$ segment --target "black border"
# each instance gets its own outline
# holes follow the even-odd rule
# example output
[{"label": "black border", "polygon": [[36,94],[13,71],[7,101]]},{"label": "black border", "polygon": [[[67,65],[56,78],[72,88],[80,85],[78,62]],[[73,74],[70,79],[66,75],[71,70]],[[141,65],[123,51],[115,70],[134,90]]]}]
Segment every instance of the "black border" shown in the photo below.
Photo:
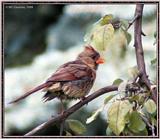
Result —
[{"label": "black border", "polygon": [[159,111],[159,94],[160,90],[159,86],[160,82],[159,78],[160,74],[159,72],[160,68],[160,63],[159,58],[160,60],[159,41],[159,30],[160,32],[159,25],[159,21],[160,19],[159,14],[160,16],[159,10],[160,2],[159,0],[153,1],[112,1],[108,0],[110,1],[1,1],[1,23],[2,34],[1,41],[2,50],[1,51],[2,54],[1,59],[2,59],[1,63],[2,68],[1,75],[2,78],[1,79],[2,84],[1,89],[1,99],[2,117],[1,134],[1,138],[145,138],[160,138],[159,133],[159,112],[158,110],[157,113],[157,123],[158,121],[157,128],[157,136],[153,137],[154,136],[75,136],[71,137],[63,136],[5,136],[4,133],[4,111],[4,93],[3,95],[4,89],[4,72],[3,74],[4,68],[4,34],[3,30],[4,24],[4,8],[5,4],[26,4],[24,5],[31,4],[70,4],[118,4],[135,4],[139,3],[148,4],[156,4],[157,6],[157,39],[157,59],[158,57],[157,66],[157,88],[157,95],[158,101],[157,106],[158,104],[158,109]]}]

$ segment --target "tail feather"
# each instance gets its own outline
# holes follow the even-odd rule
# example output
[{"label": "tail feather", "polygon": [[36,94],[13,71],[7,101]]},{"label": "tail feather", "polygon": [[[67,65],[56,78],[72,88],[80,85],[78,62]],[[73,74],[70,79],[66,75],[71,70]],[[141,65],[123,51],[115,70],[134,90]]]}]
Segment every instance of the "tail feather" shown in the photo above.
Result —
[{"label": "tail feather", "polygon": [[51,100],[57,97],[57,94],[52,92],[47,91],[47,93],[43,96],[42,100],[43,98],[43,102],[46,102]]},{"label": "tail feather", "polygon": [[46,87],[50,86],[50,83],[45,83],[43,84],[42,84],[31,90],[21,96],[10,102],[8,103],[10,104],[15,103],[23,99],[36,92]]}]

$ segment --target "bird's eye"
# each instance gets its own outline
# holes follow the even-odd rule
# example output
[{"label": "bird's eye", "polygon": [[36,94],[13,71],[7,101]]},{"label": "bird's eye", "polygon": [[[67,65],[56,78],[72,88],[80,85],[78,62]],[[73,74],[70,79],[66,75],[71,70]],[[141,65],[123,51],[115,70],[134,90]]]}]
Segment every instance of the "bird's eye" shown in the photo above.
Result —
[{"label": "bird's eye", "polygon": [[92,57],[94,59],[96,59],[100,56],[98,54],[94,54]]}]

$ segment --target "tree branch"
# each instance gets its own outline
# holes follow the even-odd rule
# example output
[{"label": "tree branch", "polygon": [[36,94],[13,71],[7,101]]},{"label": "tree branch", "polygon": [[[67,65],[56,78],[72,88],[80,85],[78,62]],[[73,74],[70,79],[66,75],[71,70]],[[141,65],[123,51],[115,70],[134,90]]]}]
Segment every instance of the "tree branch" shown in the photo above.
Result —
[{"label": "tree branch", "polygon": [[154,130],[154,125],[150,124],[150,123],[147,118],[141,115],[140,115],[142,119],[148,126],[148,128],[149,126],[152,132],[152,136],[155,136],[155,130],[154,132],[155,128]]},{"label": "tree branch", "polygon": [[153,90],[152,85],[149,79],[148,80],[148,76],[146,72],[144,57],[143,49],[142,44],[142,36],[141,38],[142,32],[142,18],[143,8],[143,4],[138,4],[137,3],[135,12],[135,16],[136,18],[138,15],[138,19],[137,17],[134,24],[134,38],[135,42],[134,43],[136,55],[137,65],[141,76],[140,77],[141,80],[151,92],[152,93],[151,96],[153,100],[154,100],[156,104],[157,102],[157,92],[155,88]]},{"label": "tree branch", "polygon": [[139,15],[135,15],[133,19],[132,20],[128,22],[128,26],[126,30],[128,30],[133,24],[136,20],[138,17],[139,19]]},{"label": "tree branch", "polygon": [[56,124],[54,123],[62,121],[64,120],[73,113],[79,109],[86,104],[87,104],[94,99],[106,93],[110,93],[109,92],[118,90],[118,87],[114,85],[110,85],[112,86],[108,86],[100,89],[90,95],[83,100],[77,103],[65,111],[61,114],[53,118],[52,118],[38,126],[26,134],[25,135],[25,136],[29,136],[33,135],[42,130],[46,128],[51,125]]}]

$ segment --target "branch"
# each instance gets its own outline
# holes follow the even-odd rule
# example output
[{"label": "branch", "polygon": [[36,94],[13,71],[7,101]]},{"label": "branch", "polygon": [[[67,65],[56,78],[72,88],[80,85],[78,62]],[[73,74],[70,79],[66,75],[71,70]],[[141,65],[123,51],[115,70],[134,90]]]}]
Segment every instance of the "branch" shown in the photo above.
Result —
[{"label": "branch", "polygon": [[155,128],[154,130],[154,125],[150,124],[150,123],[147,118],[141,115],[140,115],[142,119],[148,126],[148,128],[149,126],[152,131],[152,136],[155,136],[155,131],[154,133]]},{"label": "branch", "polygon": [[84,100],[77,103],[65,111],[61,114],[53,118],[52,118],[38,126],[26,134],[25,135],[25,136],[29,136],[33,135],[38,132],[46,128],[51,125],[56,124],[54,123],[62,121],[64,120],[73,113],[79,109],[86,104],[87,104],[94,99],[106,93],[110,93],[109,92],[118,90],[118,87],[114,85],[110,85],[112,86],[108,86],[100,89],[90,95],[84,99]]},{"label": "branch", "polygon": [[140,77],[142,82],[145,83],[145,84],[149,90],[150,90],[152,94],[151,95],[152,99],[157,103],[157,93],[156,88],[154,89],[153,90],[152,85],[149,79],[148,80],[148,76],[146,72],[145,65],[144,56],[142,44],[142,37],[141,39],[142,31],[142,18],[143,8],[143,4],[137,4],[136,6],[135,17],[137,17],[137,16],[139,17],[135,20],[134,29],[134,37],[135,41],[134,43],[136,55],[137,64],[139,71],[141,75]]},{"label": "branch", "polygon": [[128,22],[128,26],[126,30],[128,30],[136,20],[137,19],[139,18],[139,15],[135,15],[133,19],[132,20]]}]

